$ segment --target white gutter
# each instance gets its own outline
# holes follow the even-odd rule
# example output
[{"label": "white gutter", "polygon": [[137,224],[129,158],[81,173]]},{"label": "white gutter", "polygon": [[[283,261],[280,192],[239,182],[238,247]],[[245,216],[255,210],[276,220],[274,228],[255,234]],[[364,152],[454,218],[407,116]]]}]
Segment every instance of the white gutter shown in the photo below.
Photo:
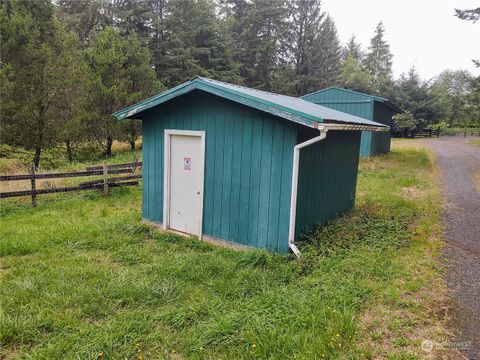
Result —
[{"label": "white gutter", "polygon": [[327,124],[323,124],[327,130],[345,130],[364,131],[383,132],[387,132],[391,129],[387,126],[382,126],[358,125],[349,124],[329,123],[325,123]]},{"label": "white gutter", "polygon": [[300,252],[294,243],[297,199],[298,183],[299,161],[300,153],[300,149],[318,142],[326,138],[326,134],[328,130],[328,124],[327,127],[323,126],[319,126],[320,135],[304,142],[296,145],[294,148],[293,161],[292,184],[291,197],[290,212],[289,225],[289,238],[288,236],[289,247],[296,256],[300,258]]},{"label": "white gutter", "polygon": [[314,127],[319,129],[320,135],[297,145],[294,148],[293,161],[292,184],[289,225],[289,235],[288,239],[289,245],[289,249],[298,257],[300,257],[300,252],[294,243],[296,216],[296,211],[298,187],[298,177],[299,167],[300,149],[304,148],[325,139],[328,131],[331,130],[341,130],[368,131],[385,132],[391,129],[387,126],[383,127],[377,126],[360,125],[349,124],[327,123],[320,124],[316,123]]}]

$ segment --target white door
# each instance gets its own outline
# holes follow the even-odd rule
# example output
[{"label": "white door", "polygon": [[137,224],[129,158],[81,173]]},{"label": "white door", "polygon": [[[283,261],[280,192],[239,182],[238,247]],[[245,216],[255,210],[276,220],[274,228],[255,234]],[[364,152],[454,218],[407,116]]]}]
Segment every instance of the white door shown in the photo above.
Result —
[{"label": "white door", "polygon": [[201,237],[202,229],[203,197],[204,157],[203,132],[171,131],[165,135],[170,140],[165,143],[169,148],[170,159],[166,166],[169,166],[169,184],[170,190],[168,215],[167,219],[169,228]]}]

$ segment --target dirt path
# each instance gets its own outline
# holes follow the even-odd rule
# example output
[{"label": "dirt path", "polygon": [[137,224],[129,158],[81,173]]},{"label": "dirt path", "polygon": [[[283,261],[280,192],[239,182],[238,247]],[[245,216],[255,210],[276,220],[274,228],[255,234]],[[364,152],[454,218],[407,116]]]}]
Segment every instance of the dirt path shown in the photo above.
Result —
[{"label": "dirt path", "polygon": [[453,301],[450,326],[455,332],[455,339],[452,346],[460,350],[467,358],[480,360],[480,184],[475,182],[474,177],[480,175],[480,148],[470,143],[469,138],[457,137],[447,137],[438,139],[426,140],[426,144],[437,154],[437,161],[443,176],[443,189],[447,206],[444,213],[445,231],[447,243],[445,250],[445,255],[448,262],[448,269],[445,276]]}]

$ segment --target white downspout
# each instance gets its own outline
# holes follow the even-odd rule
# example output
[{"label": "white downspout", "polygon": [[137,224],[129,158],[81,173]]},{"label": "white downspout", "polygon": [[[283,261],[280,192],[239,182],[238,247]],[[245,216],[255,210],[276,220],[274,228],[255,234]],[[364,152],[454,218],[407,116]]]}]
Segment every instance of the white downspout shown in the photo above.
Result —
[{"label": "white downspout", "polygon": [[296,256],[300,258],[300,252],[294,243],[295,230],[296,214],[298,183],[299,164],[300,150],[301,149],[308,146],[320,141],[326,138],[327,128],[321,126],[320,131],[320,135],[304,142],[296,145],[294,148],[293,161],[292,184],[291,197],[290,212],[289,225],[289,238],[288,236],[289,247]]}]

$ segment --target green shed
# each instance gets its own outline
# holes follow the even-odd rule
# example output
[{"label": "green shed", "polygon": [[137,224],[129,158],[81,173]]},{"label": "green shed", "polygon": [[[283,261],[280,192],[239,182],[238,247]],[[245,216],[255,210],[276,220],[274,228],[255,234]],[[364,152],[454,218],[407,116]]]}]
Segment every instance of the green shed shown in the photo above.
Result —
[{"label": "green shed", "polygon": [[[331,87],[300,97],[305,100],[317,104],[380,123],[391,127],[393,122],[393,115],[403,111],[388,100],[388,99],[337,87]],[[361,135],[360,156],[367,157],[390,152],[391,132],[376,133],[369,131],[363,131]]]},{"label": "green shed", "polygon": [[252,89],[205,78],[196,77],[190,81],[115,113],[118,119],[142,119],[143,139],[143,218],[164,228],[198,236],[208,241],[223,241],[281,252],[293,251],[298,255],[294,241],[299,234],[342,214],[354,205],[361,130],[388,131],[388,126],[314,104],[300,99]]}]

